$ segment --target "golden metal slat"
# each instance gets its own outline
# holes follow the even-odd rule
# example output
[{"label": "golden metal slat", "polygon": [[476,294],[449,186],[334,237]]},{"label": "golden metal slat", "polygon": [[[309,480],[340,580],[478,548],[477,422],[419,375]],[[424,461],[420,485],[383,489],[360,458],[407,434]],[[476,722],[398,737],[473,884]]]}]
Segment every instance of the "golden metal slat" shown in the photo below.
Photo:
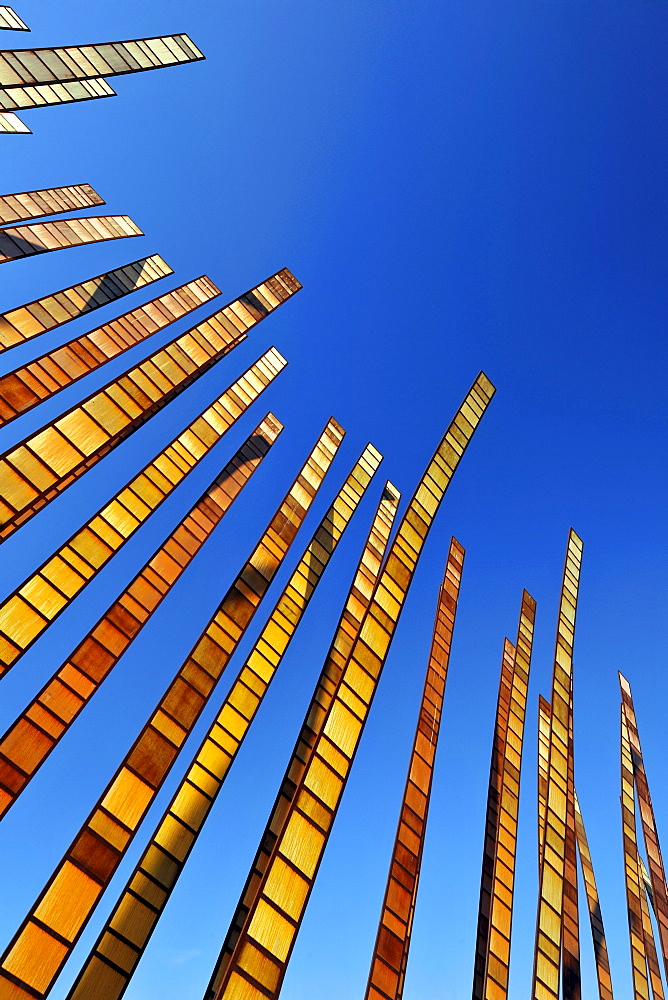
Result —
[{"label": "golden metal slat", "polygon": [[49,351],[25,365],[0,377],[0,427],[11,421],[133,347],[220,295],[220,291],[207,276],[200,276],[118,316],[101,326]]},{"label": "golden metal slat", "polygon": [[[204,631],[168,687],[123,761],[0,959],[0,993],[11,993],[13,999],[46,997],[71,952],[188,737],[259,606],[294,539],[343,438],[343,429],[331,418],[319,438],[305,464]],[[302,486],[309,474],[317,484]],[[246,582],[252,578],[256,591]]]},{"label": "golden metal slat", "polygon": [[572,709],[572,658],[578,588],[583,545],[576,533],[570,528],[561,591],[552,687],[550,737],[546,797],[546,813],[537,915],[532,996],[535,1000],[560,1000],[561,951],[563,928],[567,809],[569,794],[568,768],[572,745],[571,723]]},{"label": "golden metal slat", "polygon": [[0,107],[6,110],[31,110],[36,108],[117,96],[113,88],[102,78],[92,78],[80,81],[63,81],[55,83],[38,84],[22,87],[15,87],[9,90],[0,90]]},{"label": "golden metal slat", "polygon": [[[246,338],[247,332],[293,294],[286,281],[281,284],[275,306],[262,300],[260,291],[270,282],[278,285],[285,269],[197,324],[35,432],[0,456],[0,538],[6,538],[160,409],[166,405]],[[247,322],[231,318],[236,302],[248,303],[251,311]]]},{"label": "golden metal slat", "polygon": [[575,818],[577,842],[581,868],[588,906],[593,943],[599,994],[599,1000],[613,1000],[613,991],[607,946],[599,898],[591,856],[582,815],[576,793],[575,798]]},{"label": "golden metal slat", "polygon": [[574,759],[573,722],[573,677],[571,672],[571,683],[569,703],[569,743],[567,781],[567,819],[566,824],[563,893],[562,968],[563,985],[562,986],[563,1000],[581,1000],[580,946],[579,941],[579,910],[577,864],[577,845],[575,811]]},{"label": "golden metal slat", "polygon": [[525,589],[522,595],[516,641],[514,646],[506,640],[504,647],[490,776],[485,847],[482,869],[477,951],[473,990],[474,1000],[499,1000],[508,994],[519,799],[526,703],[531,659],[536,605],[534,600]]},{"label": "golden metal slat", "polygon": [[313,752],[292,804],[272,858],[258,886],[258,897],[249,909],[234,950],[221,977],[216,968],[205,996],[219,1000],[258,1000],[277,997],[332,825],[417,561],[432,522],[458,463],[495,391],[484,373],[480,373],[439,445],[401,521],[334,698],[314,745]]},{"label": "golden metal slat", "polygon": [[105,201],[88,183],[9,194],[0,196],[0,225],[4,226],[17,222],[103,205]]},{"label": "golden metal slat", "polygon": [[[282,431],[282,425],[269,413],[175,528],[42,688],[38,694],[0,739],[0,818],[4,816],[88,703],[217,526]],[[64,584],[69,564],[57,557],[51,561],[50,582]]]},{"label": "golden metal slat", "polygon": [[433,635],[415,733],[379,923],[364,1000],[402,1000],[427,823],[435,759],[465,552],[454,536],[450,544],[443,581],[439,590]]},{"label": "golden metal slat", "polygon": [[642,907],[643,884],[640,870],[636,828],[633,766],[629,736],[623,702],[621,708],[621,811],[625,880],[633,988],[634,992],[633,1000],[650,1000],[650,985],[647,968],[647,957]]},{"label": "golden metal slat", "polygon": [[0,351],[9,349],[110,303],[174,272],[159,255],[155,254],[129,263],[113,270],[102,273],[85,281],[49,294],[31,302],[14,308],[0,315]]},{"label": "golden metal slat", "polygon": [[349,591],[331,644],[277,796],[220,955],[217,967],[222,975],[247,912],[257,897],[257,889],[273,855],[273,849],[285,827],[289,809],[310,760],[317,735],[321,732],[352,647],[359,634],[363,617],[369,605],[380,571],[397,511],[400,495],[389,481],[384,490]]},{"label": "golden metal slat", "polygon": [[120,238],[139,236],[145,235],[128,216],[97,216],[70,218],[59,221],[48,221],[8,227],[0,229],[0,264],[42,253]]},{"label": "golden metal slat", "polygon": [[665,970],[668,976],[668,892],[658,833],[642,752],[630,684],[620,672],[619,680],[631,747],[635,787],[637,793],[653,896],[653,904],[656,916]]},{"label": "golden metal slat", "polygon": [[[68,1000],[113,1000],[122,996],[211,810],[293,635],[302,619],[311,597],[326,567],[381,461],[381,455],[369,445],[350,474],[318,527],[226,697],[220,710],[172,798],[171,802],[159,823],[68,995]],[[126,957],[122,970],[118,968],[117,956],[120,948]],[[303,579],[309,579],[309,587],[303,591]]]},{"label": "golden metal slat", "polygon": [[[285,360],[272,348],[230,386],[99,510],[10,595],[0,603],[0,677],[10,669],[57,616],[107,562],[219,440],[286,365]],[[249,373],[259,377],[257,384],[250,383]]]},{"label": "golden metal slat", "polygon": [[551,718],[551,711],[549,702],[539,695],[538,734],[538,837],[539,879],[541,869],[545,830],[546,801]]}]

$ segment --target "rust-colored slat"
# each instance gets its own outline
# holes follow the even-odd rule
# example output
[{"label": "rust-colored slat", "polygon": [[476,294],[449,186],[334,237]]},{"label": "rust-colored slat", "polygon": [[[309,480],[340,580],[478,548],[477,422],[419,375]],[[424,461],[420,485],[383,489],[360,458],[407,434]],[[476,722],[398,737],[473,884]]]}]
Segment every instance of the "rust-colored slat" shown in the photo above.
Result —
[{"label": "rust-colored slat", "polygon": [[105,612],[27,707],[0,739],[0,816],[4,816],[105,680],[216,527],[282,431],[282,425],[269,413],[177,526],[120,595]]},{"label": "rust-colored slat", "polygon": [[570,529],[561,592],[552,687],[550,736],[546,796],[546,813],[537,915],[532,996],[535,1000],[560,1000],[561,955],[564,905],[564,880],[566,860],[566,831],[569,790],[572,798],[572,783],[568,781],[569,761],[572,751],[571,719],[572,715],[572,658],[579,578],[583,545],[576,533]]},{"label": "rust-colored slat", "polygon": [[[458,599],[465,552],[456,539],[451,538],[443,581],[439,590],[433,636],[408,771],[391,858],[389,872],[364,1000],[402,1000],[428,815],[435,759]],[[403,917],[396,912],[395,898],[407,892],[410,896],[407,915]]]},{"label": "rust-colored slat", "polygon": [[[370,444],[353,469],[318,527],[224,701],[217,717],[191,763],[120,897],[68,996],[68,1000],[118,1000],[123,994],[175,886],[288,646],[335,549],[380,463],[381,456]],[[120,948],[126,957],[122,971],[118,967],[117,956]]]},{"label": "rust-colored slat", "polygon": [[[336,814],[412,577],[434,516],[464,452],[495,391],[484,373],[480,373],[462,404],[433,457],[401,521],[340,682],[325,719],[273,853],[230,956],[222,955],[205,995],[220,1000],[260,1000],[279,996],[285,972]],[[405,893],[403,916],[406,920],[410,907],[410,893]]]},{"label": "rust-colored slat", "polygon": [[63,966],[162,785],[259,606],[300,527],[344,436],[342,428],[333,420],[329,421],[302,469],[197,643],[160,699],[157,706],[0,959],[0,994],[11,994],[12,999],[47,996]]},{"label": "rust-colored slat", "polygon": [[650,1000],[650,987],[647,970],[647,958],[642,908],[642,895],[643,889],[638,858],[638,848],[636,830],[633,766],[629,736],[623,702],[621,708],[621,809],[625,880],[634,1000]]},{"label": "rust-colored slat", "polygon": [[39,429],[0,457],[0,538],[7,537],[158,411],[165,406],[246,338],[248,331],[294,294],[302,286],[284,269],[159,348],[156,352]]},{"label": "rust-colored slat", "polygon": [[658,833],[642,752],[630,684],[620,672],[619,677],[623,708],[626,718],[631,749],[635,786],[637,794],[653,895],[653,903],[656,916],[665,970],[668,976],[668,892]]}]

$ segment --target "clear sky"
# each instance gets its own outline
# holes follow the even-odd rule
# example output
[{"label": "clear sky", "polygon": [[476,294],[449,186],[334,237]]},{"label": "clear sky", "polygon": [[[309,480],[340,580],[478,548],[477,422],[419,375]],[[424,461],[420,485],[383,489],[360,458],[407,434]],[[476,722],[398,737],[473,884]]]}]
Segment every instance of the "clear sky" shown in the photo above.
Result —
[{"label": "clear sky", "polygon": [[[108,203],[99,213],[130,214],[147,236],[31,258],[1,268],[1,311],[149,253],[163,254],[176,276],[126,299],[125,309],[206,271],[229,299],[286,265],[305,288],[249,336],[249,340],[2,546],[3,591],[7,593],[271,343],[291,362],[285,373],[2,683],[2,732],[185,512],[270,407],[287,427],[261,471],[1,827],[3,949],[217,604],[331,413],[349,434],[311,515],[265,604],[266,615],[339,484],[368,439],[386,456],[380,473],[322,583],[129,989],[127,1000],[200,1000],[246,875],[331,636],[383,479],[390,478],[407,498],[476,372],[483,368],[499,390],[453,482],[420,564],[287,975],[285,1000],[357,1000],[363,996],[448,542],[454,533],[467,553],[447,690],[405,1000],[467,1000],[470,995],[487,779],[503,636],[514,636],[523,586],[538,602],[523,783],[511,1000],[529,994],[536,899],[535,736],[538,693],[549,697],[557,604],[568,527],[573,525],[585,544],[575,655],[576,780],[600,889],[617,997],[631,995],[619,811],[618,668],[631,680],[660,831],[668,837],[668,779],[665,773],[666,650],[665,579],[665,352],[668,146],[666,142],[668,7],[652,0],[412,0],[230,0],[226,1],[64,0],[55,6],[15,0],[32,34],[2,33],[5,48],[87,43],[187,32],[207,56],[206,62],[115,79],[116,98],[23,113],[34,136],[7,136],[0,166],[3,193],[90,181]],[[230,668],[52,995],[62,1000],[242,660]],[[0,357],[4,372],[121,311],[114,306]],[[18,420],[0,434],[1,451],[83,395],[83,384]],[[87,393],[148,352],[141,346],[86,379]],[[595,991],[588,927],[583,923],[584,998]],[[247,649],[263,623],[260,613],[242,648]]]}]

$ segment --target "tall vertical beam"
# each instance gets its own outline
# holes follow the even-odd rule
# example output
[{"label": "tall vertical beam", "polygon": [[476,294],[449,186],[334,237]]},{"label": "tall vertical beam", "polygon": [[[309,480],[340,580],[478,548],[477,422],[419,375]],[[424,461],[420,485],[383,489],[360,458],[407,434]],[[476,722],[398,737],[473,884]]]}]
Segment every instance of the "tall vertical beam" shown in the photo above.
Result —
[{"label": "tall vertical beam", "polygon": [[541,870],[545,831],[546,802],[551,718],[550,703],[540,694],[539,699],[538,726],[538,768],[537,772],[538,784],[538,851],[539,865],[538,869],[539,879]]},{"label": "tall vertical beam", "polygon": [[608,952],[599,898],[591,856],[582,815],[576,793],[575,798],[575,817],[577,844],[588,906],[594,951],[599,995],[599,1000],[613,1000],[613,993]]},{"label": "tall vertical beam", "polygon": [[179,34],[119,42],[79,46],[5,51],[0,52],[0,88],[7,89],[29,85],[114,76],[201,60],[205,57],[186,34]]},{"label": "tall vertical beam", "polygon": [[621,809],[624,864],[632,975],[634,995],[632,1000],[650,1000],[650,986],[647,969],[647,957],[642,906],[643,887],[638,858],[639,857],[636,830],[633,764],[628,730],[623,703],[621,709]]},{"label": "tall vertical beam", "polygon": [[225,699],[217,717],[191,763],[120,897],[68,996],[68,1000],[115,1000],[123,994],[175,886],[293,635],[333,552],[380,462],[380,454],[370,445],[353,470],[319,526]]},{"label": "tall vertical beam", "polygon": [[106,80],[99,78],[58,82],[21,87],[15,87],[9,90],[0,90],[0,108],[6,111],[11,111],[15,109],[31,109],[39,107],[84,101],[100,98],[116,96],[116,93]]},{"label": "tall vertical beam", "polygon": [[329,709],[336,694],[347,660],[360,632],[364,615],[369,606],[380,572],[400,499],[398,492],[388,483],[382,497],[333,638],[276,799],[268,820],[217,964],[222,976],[226,967],[247,914],[258,898],[258,886],[272,859],[275,846],[285,829],[291,806],[312,755],[317,736],[321,733]]},{"label": "tall vertical beam", "polygon": [[635,787],[637,792],[641,819],[653,894],[653,903],[657,921],[665,969],[668,976],[668,892],[664,867],[656,823],[642,752],[630,684],[620,672],[619,680],[631,749]]},{"label": "tall vertical beam", "polygon": [[42,253],[114,239],[145,235],[128,216],[95,216],[74,218],[15,226],[0,229],[0,264]]},{"label": "tall vertical beam", "polygon": [[201,276],[121,315],[88,333],[81,335],[0,377],[0,427],[4,425],[131,348],[219,295],[220,291],[207,276]]},{"label": "tall vertical beam", "polygon": [[14,11],[11,7],[2,5],[0,8],[0,29],[19,30],[29,31],[30,29]]},{"label": "tall vertical beam", "polygon": [[504,646],[490,774],[485,841],[482,870],[476,958],[473,988],[473,1000],[500,1000],[507,997],[508,990],[520,783],[527,694],[530,669],[536,606],[534,599],[524,590],[522,596],[516,642],[514,646],[506,640]]},{"label": "tall vertical beam", "polygon": [[247,1000],[278,996],[303,915],[321,861],[362,732],[415,568],[431,525],[459,461],[495,391],[484,373],[480,373],[439,445],[401,521],[340,682],[287,815],[284,826],[230,957],[222,956],[224,968],[216,967],[206,995],[218,999],[243,997]]},{"label": "tall vertical beam", "polygon": [[272,519],[204,631],[160,699],[157,706],[0,959],[0,994],[12,995],[12,1000],[46,997],[71,952],[188,737],[206,705],[229,660],[257,610],[314,499],[345,433],[334,420],[330,420]]},{"label": "tall vertical beam", "polygon": [[96,206],[104,205],[105,202],[89,183],[52,188],[43,189],[4,195],[0,195],[0,225],[5,226],[9,224]]},{"label": "tall vertical beam", "polygon": [[432,641],[408,771],[391,858],[389,872],[364,1000],[402,1000],[428,815],[434,765],[465,551],[453,536],[450,544],[443,581],[439,592]]},{"label": "tall vertical beam", "polygon": [[562,965],[563,981],[563,1000],[581,1000],[580,946],[579,941],[579,914],[575,804],[573,721],[573,677],[571,673],[571,685],[569,703],[569,743],[567,777],[567,810],[565,844],[563,892]]},{"label": "tall vertical beam", "polygon": [[182,481],[286,365],[285,361],[273,348],[263,356],[166,447],[123,487],[10,595],[0,603],[0,676],[6,673],[98,572]]},{"label": "tall vertical beam", "polygon": [[217,526],[280,434],[283,426],[269,413],[187,514],[147,561],[144,566],[95,624],[0,739],[0,817],[4,816],[88,703]]},{"label": "tall vertical beam", "polygon": [[576,533],[570,528],[561,592],[552,687],[550,736],[546,794],[545,834],[540,879],[532,992],[533,1000],[559,1000],[564,904],[564,881],[566,858],[566,832],[569,790],[573,784],[568,782],[569,762],[572,751],[572,658],[578,589],[583,545]]},{"label": "tall vertical beam", "polygon": [[285,269],[225,306],[95,392],[0,456],[0,539],[7,537],[128,436],[244,340],[248,331],[302,287]]},{"label": "tall vertical beam", "polygon": [[8,349],[67,323],[173,273],[172,269],[159,255],[155,254],[132,262],[12,309],[0,315],[0,351]]}]

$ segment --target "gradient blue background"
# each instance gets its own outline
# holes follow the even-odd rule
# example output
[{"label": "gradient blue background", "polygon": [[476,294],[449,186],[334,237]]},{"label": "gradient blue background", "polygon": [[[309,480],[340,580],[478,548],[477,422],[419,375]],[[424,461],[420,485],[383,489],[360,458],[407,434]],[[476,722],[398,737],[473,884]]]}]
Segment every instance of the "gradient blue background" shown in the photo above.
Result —
[{"label": "gradient blue background", "polygon": [[[510,1000],[529,995],[536,900],[535,735],[537,693],[549,694],[558,595],[568,527],[572,524],[586,542],[576,643],[576,779],[601,893],[617,997],[631,995],[619,814],[617,668],[632,682],[660,831],[668,831],[668,783],[665,772],[665,424],[667,7],[657,2],[319,0],[203,2],[101,0],[48,5],[16,0],[32,34],[2,33],[4,48],[98,42],[186,31],[208,56],[204,63],[112,79],[119,97],[22,114],[35,135],[4,137],[0,190],[7,192],[89,181],[108,202],[99,213],[128,213],[147,236],[45,255],[1,268],[1,310],[155,251],[163,255],[177,274],[126,300],[125,309],[206,271],[229,299],[286,265],[305,286],[238,349],[1,547],[3,590],[7,593],[272,342],[290,361],[288,370],[3,681],[0,732],[5,728],[189,507],[270,406],[287,428],[241,499],[0,828],[2,875],[1,943],[4,947],[218,602],[330,413],[349,433],[304,529],[264,605],[266,615],[345,474],[368,439],[387,459],[321,585],[129,989],[127,1000],[200,1000],[221,944],[330,639],[382,482],[387,476],[408,496],[456,407],[481,367],[499,389],[450,489],[420,564],[284,984],[288,1000],[356,1000],[363,996],[448,541],[453,532],[467,549],[405,1000],[466,1000],[470,996],[487,778],[503,635],[514,635],[522,586],[539,602],[523,785]],[[52,995],[62,1000],[242,660],[236,657]],[[0,432],[1,451],[149,352],[137,348]],[[121,311],[116,305],[0,357],[3,372]],[[583,921],[584,998],[596,991],[588,926]],[[247,651],[264,618],[260,614],[242,647]],[[150,348],[173,337],[173,328],[151,339]]]}]

